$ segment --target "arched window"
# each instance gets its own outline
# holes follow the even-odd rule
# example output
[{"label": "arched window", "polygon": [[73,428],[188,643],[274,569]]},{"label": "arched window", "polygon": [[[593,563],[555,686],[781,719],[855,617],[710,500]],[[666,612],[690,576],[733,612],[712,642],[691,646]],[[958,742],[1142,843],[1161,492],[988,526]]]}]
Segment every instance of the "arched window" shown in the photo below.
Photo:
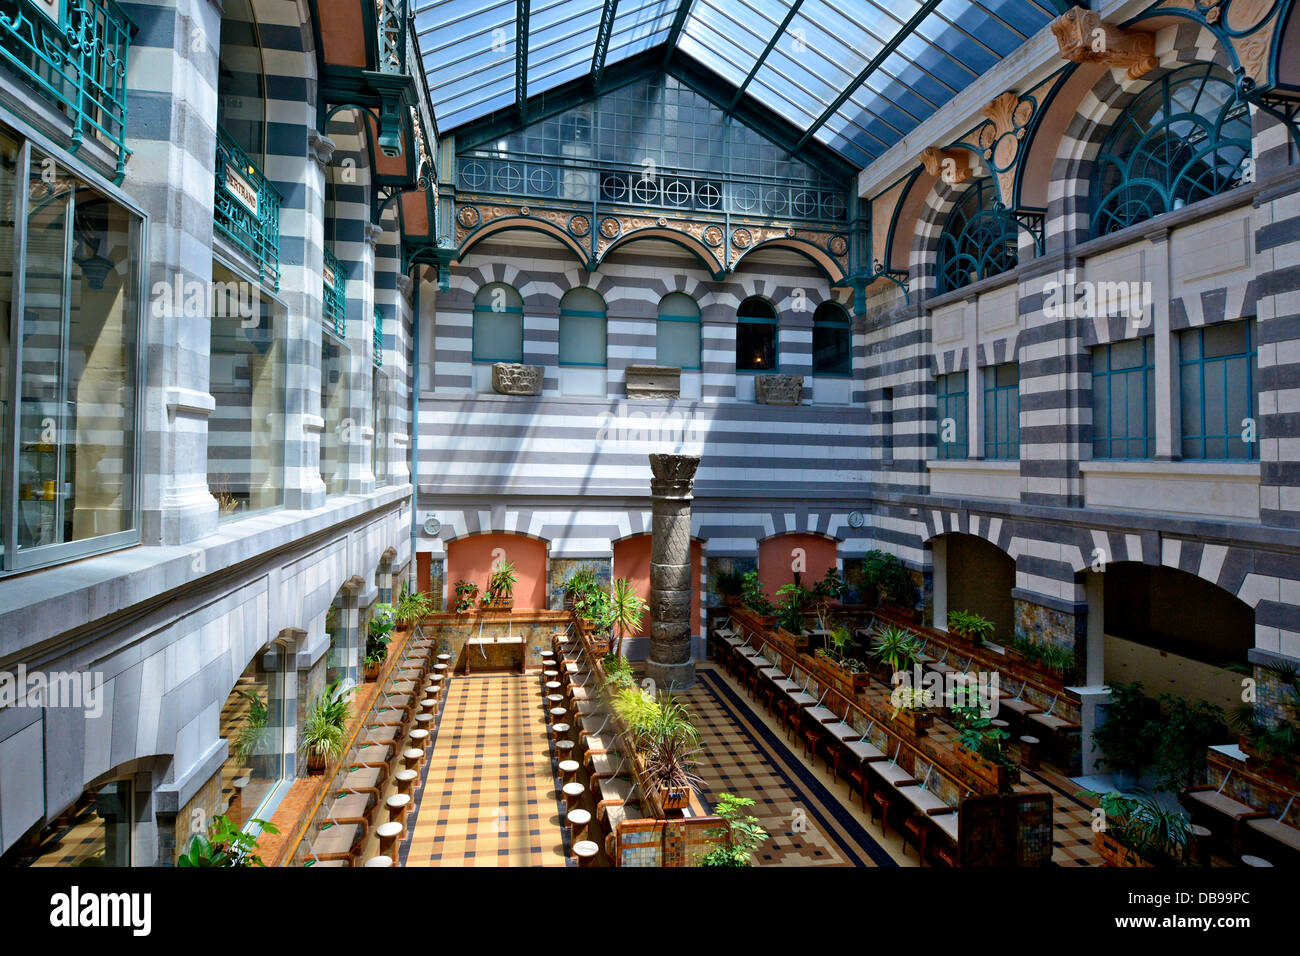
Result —
[{"label": "arched window", "polygon": [[1155,81],[1129,104],[1108,132],[1094,165],[1090,187],[1092,236],[1101,236],[1226,191],[1241,182],[1243,169],[1251,153],[1251,123],[1247,103],[1237,100],[1233,80],[1225,70],[1212,64],[1197,64],[1180,68]]},{"label": "arched window", "polygon": [[738,371],[752,371],[775,372],[779,366],[777,345],[778,321],[774,307],[765,299],[754,295],[741,303],[737,313],[736,350],[736,366]]},{"label": "arched window", "polygon": [[1018,260],[1018,227],[1016,221],[1000,204],[992,181],[986,178],[976,181],[962,194],[949,214],[940,238],[936,270],[937,293],[942,294],[1014,268]]},{"label": "arched window", "polygon": [[253,161],[264,169],[266,138],[265,74],[259,25],[249,0],[233,0],[223,5],[224,11],[221,22],[217,110],[217,126],[226,132]]},{"label": "arched window", "polygon": [[523,299],[515,289],[503,283],[491,283],[482,287],[475,297],[473,324],[473,361],[520,363],[523,357]]},{"label": "arched window", "polygon": [[821,376],[849,376],[852,372],[851,325],[848,312],[837,302],[824,302],[814,311],[813,324],[813,374]]},{"label": "arched window", "polygon": [[559,332],[559,365],[564,366],[604,367],[606,363],[606,307],[603,298],[592,289],[581,287],[570,290],[560,301]]},{"label": "arched window", "polygon": [[680,368],[684,370],[699,370],[701,366],[701,316],[699,308],[694,299],[685,293],[675,292],[667,295],[660,301],[656,331],[656,363],[661,366]]}]

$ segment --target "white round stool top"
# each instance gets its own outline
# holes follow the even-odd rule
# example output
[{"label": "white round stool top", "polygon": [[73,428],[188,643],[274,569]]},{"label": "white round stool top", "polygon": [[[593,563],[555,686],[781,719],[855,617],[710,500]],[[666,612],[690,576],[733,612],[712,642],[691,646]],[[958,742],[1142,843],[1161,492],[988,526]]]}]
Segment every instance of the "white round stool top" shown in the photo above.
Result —
[{"label": "white round stool top", "polygon": [[411,769],[403,769],[396,772],[395,777],[399,782],[413,781],[419,778],[418,772]]},{"label": "white round stool top", "polygon": [[570,740],[560,740],[555,742],[556,749],[562,751],[571,751],[575,746],[574,742]]},{"label": "white round stool top", "polygon": [[446,673],[450,669],[448,665],[441,662],[433,666],[437,676],[440,676]]},{"label": "white round stool top", "polygon": [[553,680],[559,676],[559,672],[553,669],[548,669],[543,672],[543,676],[549,680]]},{"label": "white round stool top", "polygon": [[440,662],[445,663],[451,660],[451,656],[450,653],[444,652],[438,654],[438,659]]},{"label": "white round stool top", "polygon": [[395,866],[390,856],[381,854],[367,860],[363,866],[367,868],[372,867],[382,868]]},{"label": "white round stool top", "polygon": [[411,802],[411,797],[407,794],[395,794],[387,798],[386,804],[390,810],[396,810],[401,809]]},{"label": "white round stool top", "polygon": [[585,794],[585,789],[582,784],[575,781],[565,784],[562,789],[563,794],[567,797],[571,797],[576,799],[581,797]]},{"label": "white round stool top", "polygon": [[432,685],[436,685],[444,680],[444,675],[441,673],[436,673],[429,676],[428,680]]},{"label": "white round stool top", "polygon": [[545,660],[548,660],[554,656],[554,652],[550,650],[544,650],[540,652],[540,657]]},{"label": "white round stool top", "polygon": [[571,727],[568,723],[559,722],[552,725],[552,732],[559,734],[565,734],[570,731]]},{"label": "white round stool top", "polygon": [[564,700],[564,696],[557,693],[547,694],[547,700],[554,704],[558,704]]},{"label": "white round stool top", "polygon": [[573,826],[584,826],[590,823],[591,815],[589,811],[581,808],[576,808],[567,812],[566,817],[567,822]]},{"label": "white round stool top", "polygon": [[1272,863],[1257,856],[1251,855],[1243,855],[1241,858],[1242,863],[1249,867],[1273,867]]},{"label": "white round stool top", "polygon": [[404,829],[404,824],[397,821],[381,823],[376,829],[376,834],[381,838],[393,838],[401,834]]},{"label": "white round stool top", "polygon": [[422,726],[433,723],[434,717],[432,714],[424,713],[416,715],[415,721]]},{"label": "white round stool top", "polygon": [[1020,737],[1020,742],[1029,745],[1036,745],[1040,742],[1038,738],[1026,735]]},{"label": "white round stool top", "polygon": [[416,729],[411,732],[411,739],[417,742],[417,745],[422,745],[429,736],[429,731],[422,729]]},{"label": "white round stool top", "polygon": [[421,702],[422,707],[430,708],[435,707],[438,701],[436,697],[426,697]]},{"label": "white round stool top", "polygon": [[568,712],[566,708],[562,707],[552,707],[549,712],[552,717],[560,717],[567,716]]},{"label": "white round stool top", "polygon": [[568,759],[560,762],[559,769],[562,773],[575,773],[580,769],[580,765],[576,760]]},{"label": "white round stool top", "polygon": [[423,751],[417,748],[408,748],[403,753],[403,757],[410,759],[417,759],[423,756]]},{"label": "white round stool top", "polygon": [[599,852],[599,847],[595,842],[587,840],[577,841],[573,846],[573,853],[580,858],[589,859],[595,857]]},{"label": "white round stool top", "polygon": [[562,684],[560,682],[552,680],[547,682],[545,686],[548,690],[553,691],[557,691],[562,688]]}]

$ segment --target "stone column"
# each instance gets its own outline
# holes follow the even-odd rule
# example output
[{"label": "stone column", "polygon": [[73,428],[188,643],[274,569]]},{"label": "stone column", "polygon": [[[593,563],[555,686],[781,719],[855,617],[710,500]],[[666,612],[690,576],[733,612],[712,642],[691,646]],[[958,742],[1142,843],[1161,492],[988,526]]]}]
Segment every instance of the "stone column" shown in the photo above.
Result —
[{"label": "stone column", "polygon": [[695,681],[694,663],[691,656],[691,631],[690,610],[693,585],[690,554],[692,486],[700,455],[650,454],[651,478],[652,532],[650,578],[650,644],[646,673],[661,689],[678,690],[691,688]]}]

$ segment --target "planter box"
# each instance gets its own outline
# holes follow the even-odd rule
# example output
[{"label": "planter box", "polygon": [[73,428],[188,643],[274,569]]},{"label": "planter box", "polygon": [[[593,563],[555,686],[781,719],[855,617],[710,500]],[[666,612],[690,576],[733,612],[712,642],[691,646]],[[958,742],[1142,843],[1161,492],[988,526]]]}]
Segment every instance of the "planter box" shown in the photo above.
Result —
[{"label": "planter box", "polygon": [[1240,749],[1249,756],[1248,767],[1251,771],[1278,783],[1291,792],[1300,784],[1300,758],[1292,756],[1266,756],[1253,742],[1251,738],[1240,734],[1238,742]]},{"label": "planter box", "polygon": [[659,799],[662,810],[676,810],[683,809],[689,806],[691,792],[690,788],[672,789],[660,786],[659,791]]},{"label": "planter box", "polygon": [[992,762],[959,743],[954,745],[960,765],[971,775],[987,783],[998,793],[1006,793],[1019,779],[1019,773],[1016,769]]},{"label": "planter box", "polygon": [[1148,862],[1134,851],[1124,846],[1104,831],[1094,832],[1094,847],[1107,866],[1118,867],[1153,867],[1152,863]]},{"label": "planter box", "polygon": [[363,669],[364,681],[368,683],[376,681],[382,668],[382,662],[372,665],[363,665]]},{"label": "planter box", "polygon": [[924,736],[933,723],[933,715],[924,709],[910,708],[902,708],[897,710],[897,716],[892,716],[895,708],[891,700],[891,694],[887,693],[882,696],[884,704],[888,709],[892,722],[909,732],[914,737]]}]

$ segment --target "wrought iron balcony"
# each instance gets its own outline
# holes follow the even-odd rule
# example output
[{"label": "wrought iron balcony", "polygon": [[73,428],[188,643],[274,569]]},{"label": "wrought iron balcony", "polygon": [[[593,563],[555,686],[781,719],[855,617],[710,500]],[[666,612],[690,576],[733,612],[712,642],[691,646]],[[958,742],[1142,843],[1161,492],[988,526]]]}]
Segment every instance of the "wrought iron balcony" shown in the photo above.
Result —
[{"label": "wrought iron balcony", "polygon": [[259,168],[227,133],[218,128],[215,173],[214,224],[218,232],[252,260],[258,269],[260,281],[274,292],[279,290],[280,195]]},{"label": "wrought iron balcony", "polygon": [[126,77],[132,22],[113,0],[0,0],[0,52],[6,62],[67,114],[71,122],[71,151],[78,150],[87,133],[117,150],[117,176],[120,181],[130,151],[125,147]]},{"label": "wrought iron balcony", "polygon": [[346,272],[330,248],[325,246],[323,269],[323,306],[322,317],[325,325],[341,338],[346,338],[345,320],[346,306]]}]

